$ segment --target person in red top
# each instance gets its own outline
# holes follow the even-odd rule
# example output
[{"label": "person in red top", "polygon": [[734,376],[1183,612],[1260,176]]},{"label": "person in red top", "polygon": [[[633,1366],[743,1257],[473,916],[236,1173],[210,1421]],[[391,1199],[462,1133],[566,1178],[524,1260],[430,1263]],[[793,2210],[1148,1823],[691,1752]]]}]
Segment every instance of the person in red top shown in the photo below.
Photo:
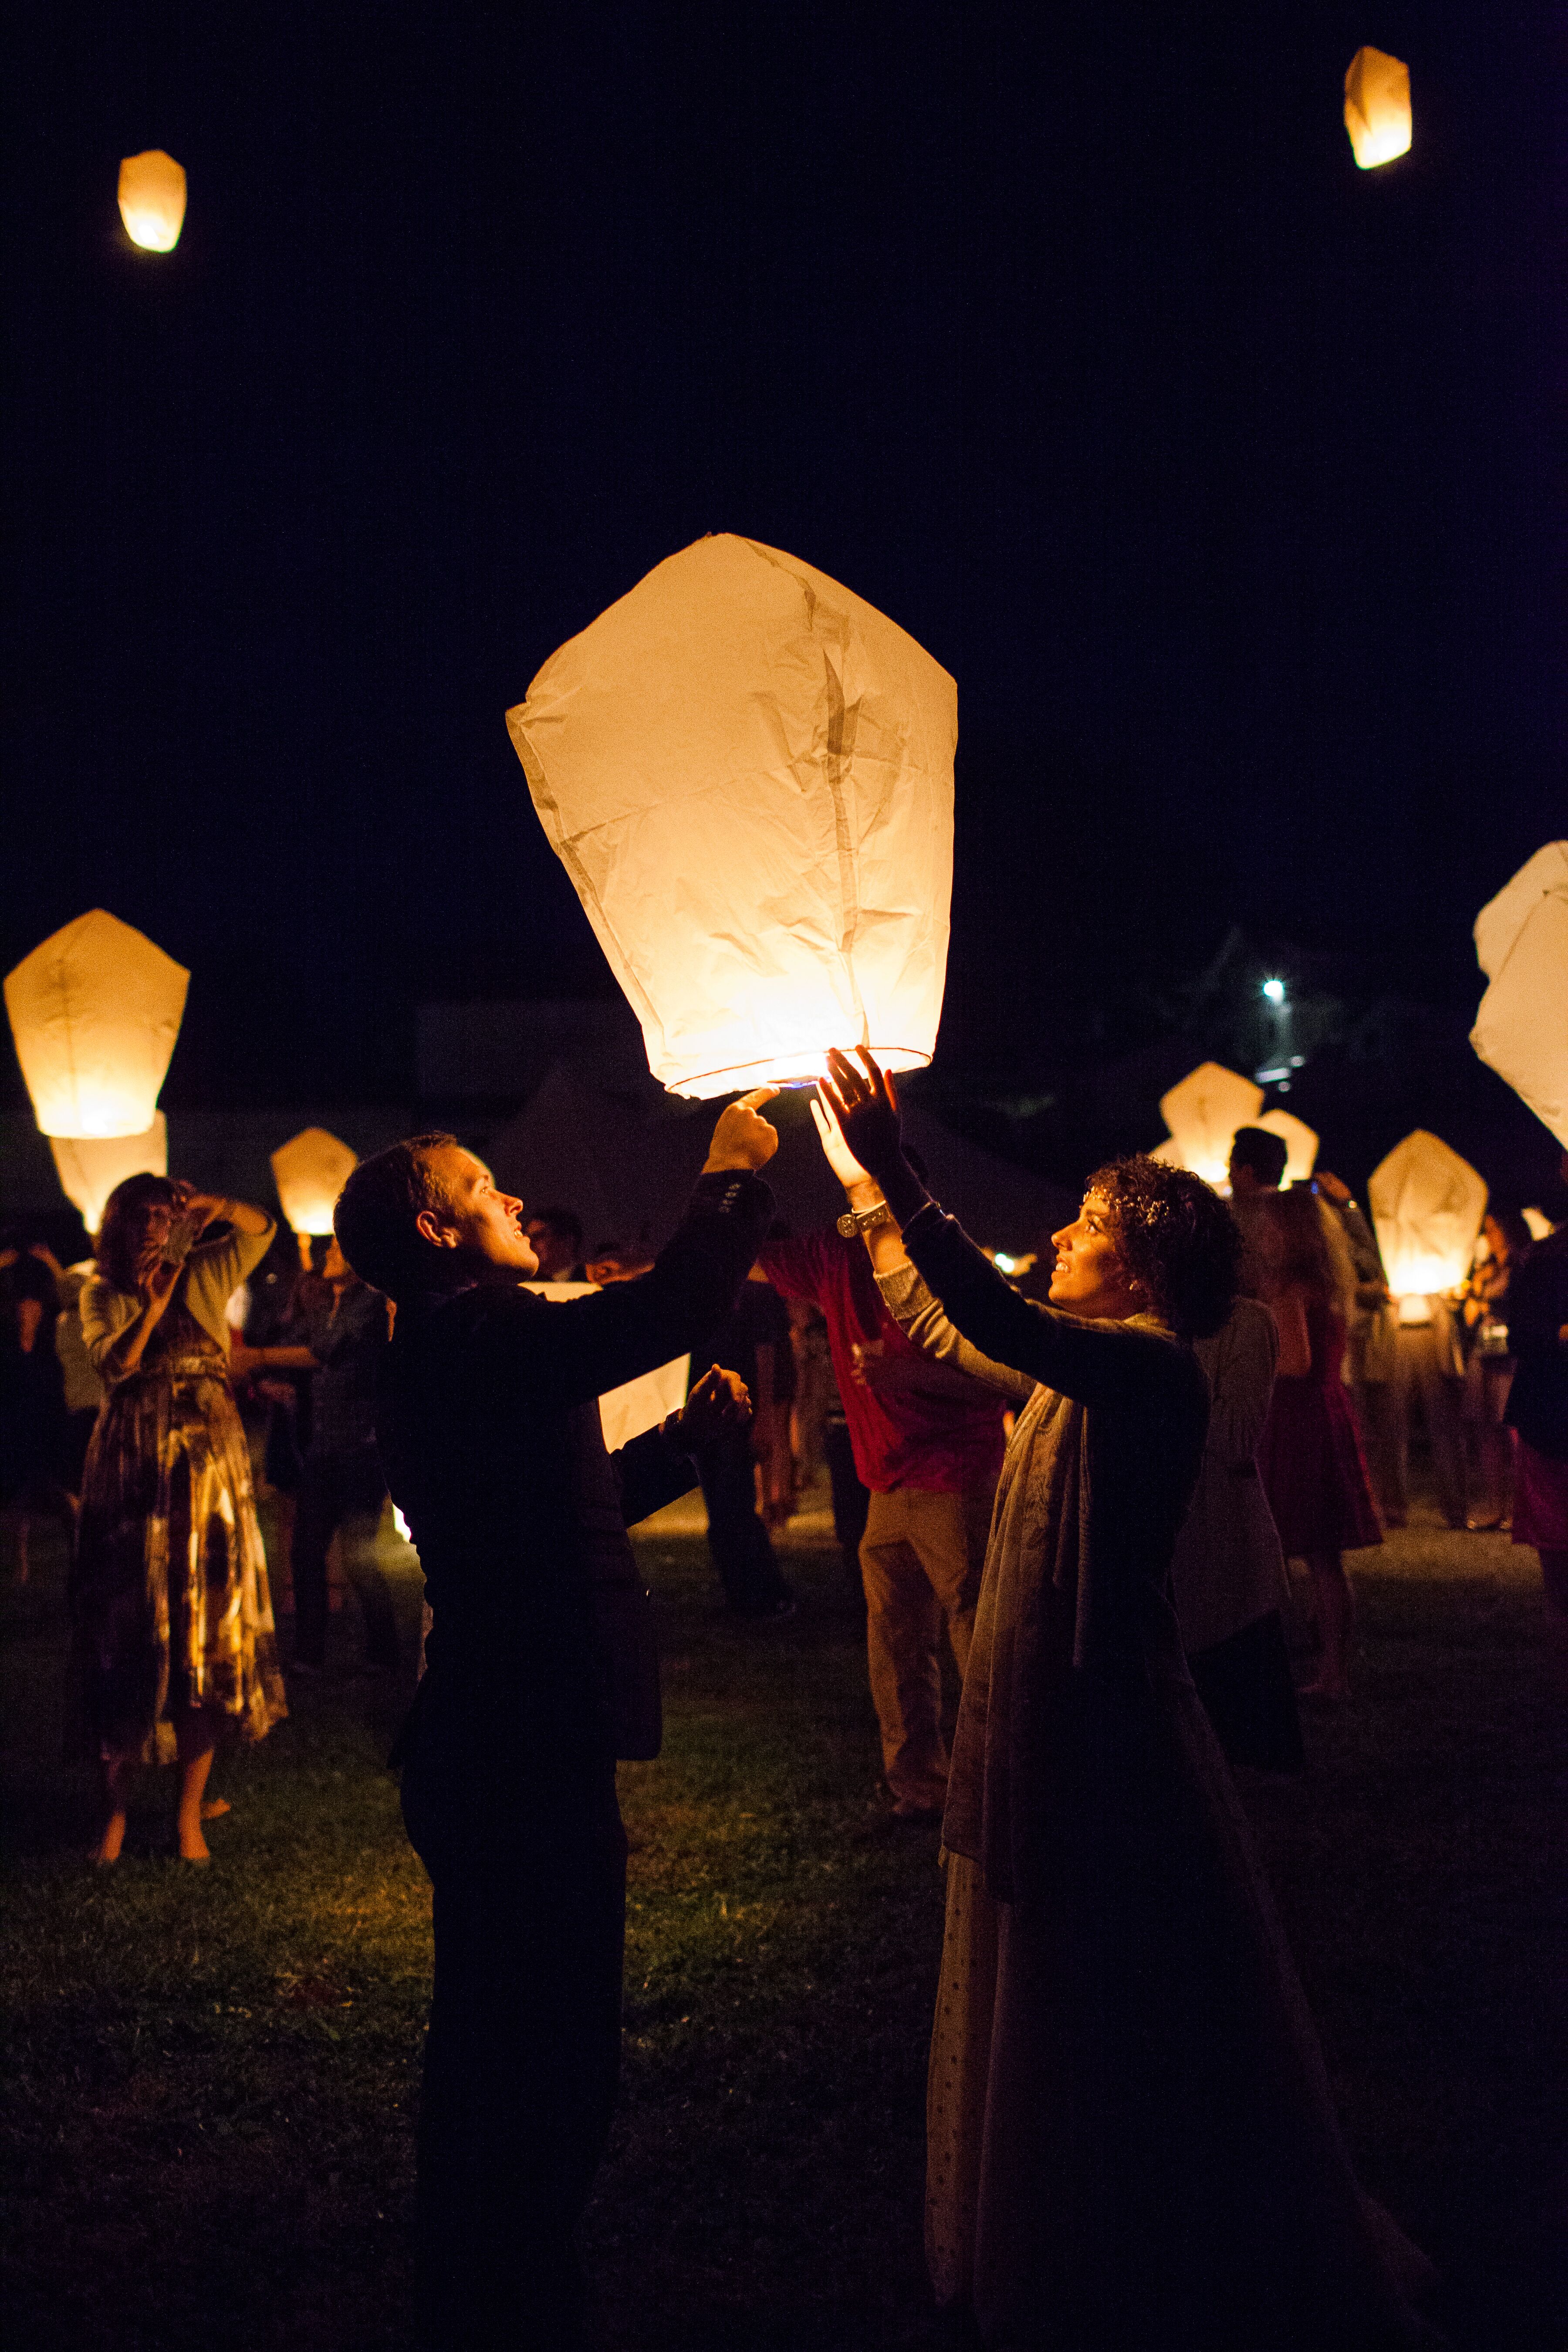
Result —
[{"label": "person in red top", "polygon": [[867,1603],[869,1681],[880,1731],[884,1773],[895,1817],[919,1821],[936,1818],[944,1800],[948,1759],[942,1724],[940,1646],[943,1623],[961,1676],[966,1666],[1004,1438],[1000,1403],[994,1391],[926,1356],[907,1339],[881,1300],[852,1209],[837,1229],[767,1242],[757,1264],[781,1296],[813,1302],[824,1316],[857,1469],[871,1497],[859,1557]]}]

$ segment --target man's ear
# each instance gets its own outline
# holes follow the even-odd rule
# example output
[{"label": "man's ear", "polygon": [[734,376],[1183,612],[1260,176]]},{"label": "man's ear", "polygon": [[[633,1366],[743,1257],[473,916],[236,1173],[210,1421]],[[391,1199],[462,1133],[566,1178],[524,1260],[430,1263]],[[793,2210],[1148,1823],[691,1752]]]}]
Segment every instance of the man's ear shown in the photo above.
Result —
[{"label": "man's ear", "polygon": [[439,1213],[427,1209],[424,1209],[416,1213],[416,1231],[423,1240],[436,1247],[457,1247],[459,1238],[455,1229],[441,1219]]}]

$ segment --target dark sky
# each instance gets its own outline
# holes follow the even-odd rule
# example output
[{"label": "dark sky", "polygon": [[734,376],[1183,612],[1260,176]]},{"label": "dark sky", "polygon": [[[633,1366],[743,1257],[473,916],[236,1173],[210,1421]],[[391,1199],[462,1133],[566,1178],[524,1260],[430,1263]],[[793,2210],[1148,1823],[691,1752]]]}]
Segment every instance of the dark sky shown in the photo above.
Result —
[{"label": "dark sky", "polygon": [[[11,375],[4,963],[94,902],[144,928],[195,975],[171,1094],[402,1091],[408,1007],[421,996],[572,991],[603,967],[532,814],[502,719],[548,653],[663,557],[707,530],[732,529],[792,550],[885,608],[956,674],[962,714],[952,992],[970,1039],[993,1014],[1019,1056],[1098,988],[1202,962],[1231,920],[1307,947],[1373,953],[1415,993],[1464,992],[1474,909],[1568,814],[1562,782],[1562,39],[1546,7],[1421,5],[1041,7],[715,6],[34,10],[7,79]],[[1342,73],[1367,39],[1409,61],[1415,149],[1384,172],[1357,173],[1340,121]],[[113,202],[119,156],[164,145],[189,172],[188,225],[171,257],[130,248]]]}]

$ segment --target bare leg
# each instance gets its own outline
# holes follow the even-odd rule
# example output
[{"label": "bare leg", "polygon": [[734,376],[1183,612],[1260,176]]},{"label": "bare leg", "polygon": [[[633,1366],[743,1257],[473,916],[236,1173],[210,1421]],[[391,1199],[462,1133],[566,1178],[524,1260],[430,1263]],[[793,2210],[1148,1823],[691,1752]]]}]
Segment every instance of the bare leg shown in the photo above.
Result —
[{"label": "bare leg", "polygon": [[1548,1654],[1556,1682],[1568,1692],[1568,1549],[1540,1549],[1538,1553],[1542,1572]]},{"label": "bare leg", "polygon": [[218,1733],[218,1718],[208,1710],[182,1706],[176,1715],[176,1739],[179,1776],[179,1788],[176,1828],[179,1854],[185,1861],[203,1862],[211,1858],[202,1829],[204,1795]]},{"label": "bare leg", "polygon": [[136,1759],[130,1756],[105,1760],[105,1794],[107,1820],[91,1858],[95,1864],[106,1865],[117,1862],[121,1851],[126,1827],[128,1799],[136,1767]]},{"label": "bare leg", "polygon": [[1348,1654],[1355,1620],[1354,1596],[1338,1550],[1312,1553],[1307,1558],[1321,1641],[1320,1665],[1316,1679],[1305,1687],[1304,1694],[1335,1700],[1349,1696]]}]

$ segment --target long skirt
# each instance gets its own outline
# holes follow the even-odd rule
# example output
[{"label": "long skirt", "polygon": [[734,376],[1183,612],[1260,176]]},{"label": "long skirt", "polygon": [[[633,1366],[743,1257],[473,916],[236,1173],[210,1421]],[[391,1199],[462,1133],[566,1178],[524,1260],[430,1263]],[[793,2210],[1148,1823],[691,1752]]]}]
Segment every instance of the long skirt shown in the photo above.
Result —
[{"label": "long skirt", "polygon": [[88,1449],[72,1580],[74,1748],[107,1759],[173,1760],[174,1710],[181,1706],[214,1711],[241,1743],[258,1742],[286,1712],[262,1538],[256,1514],[247,1445],[228,1383],[198,1362],[190,1369],[127,1378],[109,1392]]}]

